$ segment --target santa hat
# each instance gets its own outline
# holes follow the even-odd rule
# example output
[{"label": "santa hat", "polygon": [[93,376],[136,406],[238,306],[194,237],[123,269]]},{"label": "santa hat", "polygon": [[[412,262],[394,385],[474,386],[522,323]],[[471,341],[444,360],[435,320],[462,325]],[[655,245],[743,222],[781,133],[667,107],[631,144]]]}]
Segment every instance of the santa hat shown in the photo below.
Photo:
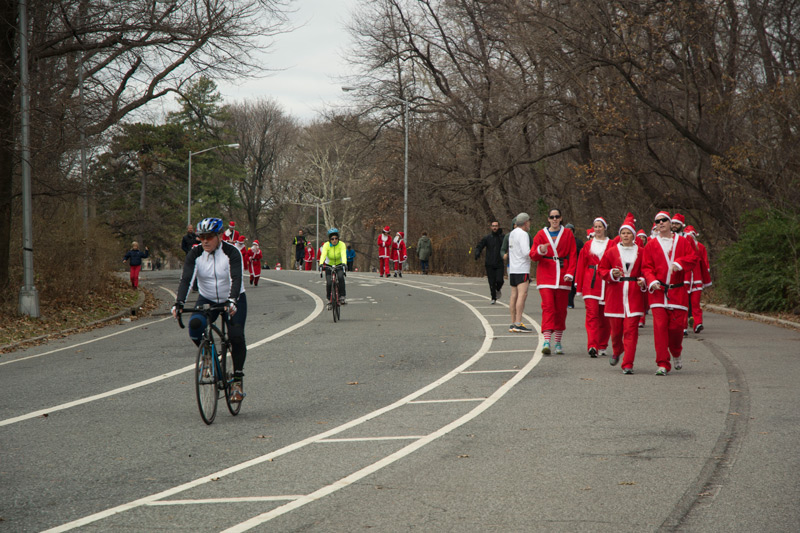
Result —
[{"label": "santa hat", "polygon": [[670,214],[666,211],[659,211],[654,218],[654,220],[659,220],[657,219],[664,218],[671,219],[671,218]]},{"label": "santa hat", "polygon": [[404,237],[404,232],[400,231],[397,232],[397,233],[400,237]]},{"label": "santa hat", "polygon": [[253,240],[253,245],[258,246],[259,246],[259,241],[257,240]]},{"label": "santa hat", "polygon": [[229,227],[231,228],[235,227],[235,223],[234,221],[230,221],[229,223]]},{"label": "santa hat", "polygon": [[619,230],[620,234],[622,229],[629,229],[636,236],[635,220],[634,216],[630,213],[628,213],[622,225],[620,226]]},{"label": "santa hat", "polygon": [[694,227],[690,225],[685,227],[684,232],[687,235],[691,235],[694,239],[695,237],[695,240],[698,235],[698,234]]},{"label": "santa hat", "polygon": [[647,236],[643,229],[639,229],[636,233],[636,237],[642,237],[642,236],[646,238]]},{"label": "santa hat", "polygon": [[593,228],[587,228],[586,232],[587,234],[587,238],[591,238],[594,236],[594,232]]},{"label": "santa hat", "polygon": [[671,218],[671,222],[678,223],[682,225],[680,226],[685,226],[685,217],[681,214],[677,213]]},{"label": "santa hat", "polygon": [[606,229],[608,228],[608,225],[606,221],[603,217],[596,217],[593,222],[593,224],[598,221],[599,221],[603,224]]},{"label": "santa hat", "polygon": [[237,242],[245,242],[245,237],[243,235],[239,235],[237,239]]},{"label": "santa hat", "polygon": [[383,230],[384,233],[389,233],[390,231],[390,225],[389,227],[388,225],[384,227]]}]

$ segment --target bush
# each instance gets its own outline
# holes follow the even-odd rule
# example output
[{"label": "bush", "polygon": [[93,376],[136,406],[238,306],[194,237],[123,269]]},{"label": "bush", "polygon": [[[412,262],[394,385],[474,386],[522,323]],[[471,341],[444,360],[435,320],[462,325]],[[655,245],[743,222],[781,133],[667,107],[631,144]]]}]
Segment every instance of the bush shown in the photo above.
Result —
[{"label": "bush", "polygon": [[719,284],[726,303],[742,310],[757,312],[770,311],[790,311],[800,306],[800,212],[789,213],[775,209],[759,209],[745,214],[742,218],[742,229],[739,240],[722,252]]}]

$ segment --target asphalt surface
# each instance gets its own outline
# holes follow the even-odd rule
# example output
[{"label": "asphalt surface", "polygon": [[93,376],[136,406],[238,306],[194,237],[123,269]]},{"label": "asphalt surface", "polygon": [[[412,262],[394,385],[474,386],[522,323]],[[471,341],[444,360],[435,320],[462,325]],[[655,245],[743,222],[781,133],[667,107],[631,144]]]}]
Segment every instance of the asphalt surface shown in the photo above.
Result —
[{"label": "asphalt surface", "polygon": [[[179,272],[144,272],[141,281],[165,302],[155,314],[1,356],[0,366],[0,531],[360,531],[771,531],[800,532],[800,362],[800,332],[707,312],[704,332],[685,338],[684,369],[656,378],[651,326],[641,329],[634,376],[624,376],[604,358],[588,358],[582,301],[569,313],[564,355],[541,357],[539,334],[508,333],[508,285],[499,304],[490,306],[484,279],[412,275],[390,279],[354,272],[347,277],[348,302],[338,324],[324,308],[322,279],[312,272],[266,271],[259,287],[248,287],[246,397],[238,417],[231,416],[221,402],[215,423],[206,427],[197,411],[192,380],[195,348],[167,313]],[[532,289],[526,307],[527,323],[538,329],[539,297]]]}]

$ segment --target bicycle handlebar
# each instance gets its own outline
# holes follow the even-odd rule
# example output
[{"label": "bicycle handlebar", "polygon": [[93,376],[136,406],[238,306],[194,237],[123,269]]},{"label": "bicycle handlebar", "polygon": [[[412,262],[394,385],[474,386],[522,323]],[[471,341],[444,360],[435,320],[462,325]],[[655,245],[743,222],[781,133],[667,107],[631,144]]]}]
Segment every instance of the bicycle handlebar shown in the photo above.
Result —
[{"label": "bicycle handlebar", "polygon": [[228,304],[227,302],[220,304],[204,304],[200,307],[186,307],[181,310],[177,312],[176,318],[181,329],[185,329],[185,326],[182,321],[182,312],[200,312],[205,314],[212,311],[224,311]]}]

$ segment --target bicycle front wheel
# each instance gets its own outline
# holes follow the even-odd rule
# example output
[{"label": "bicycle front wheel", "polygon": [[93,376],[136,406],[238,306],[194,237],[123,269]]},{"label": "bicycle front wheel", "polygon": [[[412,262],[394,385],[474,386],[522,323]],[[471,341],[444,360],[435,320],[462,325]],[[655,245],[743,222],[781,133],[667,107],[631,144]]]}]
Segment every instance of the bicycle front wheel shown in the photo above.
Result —
[{"label": "bicycle front wheel", "polygon": [[213,345],[208,342],[208,340],[203,340],[200,345],[198,350],[195,369],[195,385],[197,402],[201,417],[205,423],[210,425],[214,420],[216,414],[218,397],[217,386],[217,376],[214,368],[213,353]]},{"label": "bicycle front wheel", "polygon": [[241,406],[241,402],[231,402],[231,389],[234,369],[230,346],[224,343],[222,347],[223,352],[222,357],[223,373],[225,377],[224,384],[224,393],[228,409],[231,415],[235,416],[239,413]]},{"label": "bicycle front wheel", "polygon": [[340,311],[339,296],[338,283],[334,277],[331,293],[332,296],[331,299],[333,318],[334,322],[337,322],[340,318]]}]

